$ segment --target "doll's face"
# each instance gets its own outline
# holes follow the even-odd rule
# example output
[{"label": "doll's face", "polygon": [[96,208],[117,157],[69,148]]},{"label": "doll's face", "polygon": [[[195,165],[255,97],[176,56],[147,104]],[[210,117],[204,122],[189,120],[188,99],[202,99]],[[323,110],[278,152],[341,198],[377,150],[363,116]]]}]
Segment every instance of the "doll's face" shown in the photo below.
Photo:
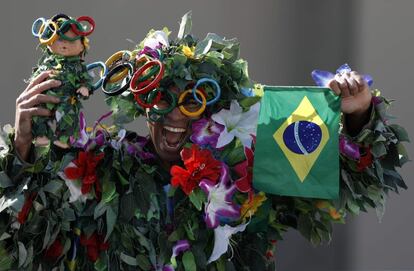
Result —
[{"label": "doll's face", "polygon": [[[83,44],[82,43],[81,39],[78,39],[74,41],[70,41],[59,38],[59,39],[55,41],[52,45],[48,46],[49,50],[53,53],[59,55],[65,56],[67,57],[80,55],[84,50],[85,49]],[[68,37],[72,38],[76,37],[76,34],[71,31],[73,30],[69,30],[64,34]]]}]

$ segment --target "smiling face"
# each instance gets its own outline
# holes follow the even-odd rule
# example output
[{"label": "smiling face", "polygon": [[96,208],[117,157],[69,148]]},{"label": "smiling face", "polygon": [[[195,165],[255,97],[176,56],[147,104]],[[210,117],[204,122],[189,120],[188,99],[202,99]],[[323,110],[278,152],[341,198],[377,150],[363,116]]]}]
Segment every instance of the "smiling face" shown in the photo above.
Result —
[{"label": "smiling face", "polygon": [[[64,57],[75,56],[80,55],[84,50],[85,49],[81,39],[78,39],[74,41],[70,41],[59,38],[59,39],[55,41],[52,45],[48,46],[48,49],[53,53],[59,55],[66,56]],[[66,37],[72,38],[76,37],[76,34],[70,30],[65,33]]]},{"label": "smiling face", "polygon": [[[180,152],[184,144],[187,143],[192,133],[191,125],[195,118],[191,118],[185,115],[176,107],[174,110],[164,116],[164,121],[160,122],[151,122],[147,121],[147,125],[149,129],[150,135],[154,148],[163,163],[173,163],[180,160]],[[188,101],[186,106],[190,111],[194,111],[200,106],[192,101]],[[164,101],[161,101],[155,105],[159,108],[164,108],[167,106]],[[181,93],[177,88],[169,90],[178,95]],[[147,110],[148,115],[149,110]]]}]

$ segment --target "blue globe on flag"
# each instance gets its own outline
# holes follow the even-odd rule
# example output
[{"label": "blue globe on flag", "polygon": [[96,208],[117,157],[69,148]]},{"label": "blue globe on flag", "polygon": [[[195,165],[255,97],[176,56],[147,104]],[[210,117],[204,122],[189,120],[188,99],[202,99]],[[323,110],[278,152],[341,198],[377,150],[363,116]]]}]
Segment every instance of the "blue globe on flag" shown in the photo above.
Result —
[{"label": "blue globe on flag", "polygon": [[320,127],[315,123],[307,121],[297,121],[288,125],[283,133],[283,140],[287,148],[291,151],[297,154],[307,155],[313,152],[317,149],[321,142],[322,136],[322,131]]}]

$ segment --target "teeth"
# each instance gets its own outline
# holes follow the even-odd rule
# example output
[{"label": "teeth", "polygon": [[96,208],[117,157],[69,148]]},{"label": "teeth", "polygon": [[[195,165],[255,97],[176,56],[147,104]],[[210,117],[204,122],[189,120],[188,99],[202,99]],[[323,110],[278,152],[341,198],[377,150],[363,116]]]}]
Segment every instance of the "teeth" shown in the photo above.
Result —
[{"label": "teeth", "polygon": [[181,133],[186,131],[186,129],[173,127],[168,126],[164,126],[164,129],[168,130],[168,131],[177,133]]}]

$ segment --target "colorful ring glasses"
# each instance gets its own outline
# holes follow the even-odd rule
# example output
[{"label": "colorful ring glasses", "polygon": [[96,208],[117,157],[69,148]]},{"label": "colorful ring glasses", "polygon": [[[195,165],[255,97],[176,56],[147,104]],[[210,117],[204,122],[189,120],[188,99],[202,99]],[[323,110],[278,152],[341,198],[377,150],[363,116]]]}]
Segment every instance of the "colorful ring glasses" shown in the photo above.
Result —
[{"label": "colorful ring glasses", "polygon": [[[60,16],[56,16],[51,19],[47,20],[43,18],[39,18],[34,21],[32,25],[32,32],[33,36],[39,38],[40,43],[44,45],[50,45],[54,42],[59,38],[70,41],[74,41],[81,38],[81,37],[90,35],[94,31],[95,27],[95,22],[91,17],[87,16],[81,16],[75,20],[65,16],[61,15]],[[77,35],[72,38],[65,35],[65,34],[70,28]],[[90,25],[90,29],[88,31],[84,31],[85,27],[83,26],[81,22],[86,22]],[[61,26],[59,28],[57,22],[60,20],[64,20]]]}]

